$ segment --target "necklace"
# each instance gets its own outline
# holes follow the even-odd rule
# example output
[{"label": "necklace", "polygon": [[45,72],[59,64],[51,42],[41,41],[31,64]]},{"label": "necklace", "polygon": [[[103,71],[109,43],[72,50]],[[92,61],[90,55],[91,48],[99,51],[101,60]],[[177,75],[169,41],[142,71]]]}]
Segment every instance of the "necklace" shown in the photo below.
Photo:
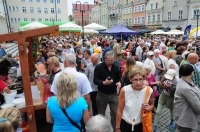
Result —
[{"label": "necklace", "polygon": [[132,88],[134,93],[137,98],[138,98],[139,93],[143,90],[142,89],[138,90],[134,90],[132,86]]}]

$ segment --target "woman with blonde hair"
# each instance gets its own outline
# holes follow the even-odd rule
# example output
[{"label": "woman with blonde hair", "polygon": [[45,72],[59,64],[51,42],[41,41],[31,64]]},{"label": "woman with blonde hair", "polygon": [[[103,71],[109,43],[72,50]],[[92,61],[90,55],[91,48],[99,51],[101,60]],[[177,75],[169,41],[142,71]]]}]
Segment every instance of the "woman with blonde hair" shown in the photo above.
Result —
[{"label": "woman with blonde hair", "polygon": [[119,98],[118,108],[116,118],[116,125],[115,132],[131,132],[133,131],[132,129],[134,128],[134,132],[142,132],[142,109],[145,111],[152,111],[152,110],[154,107],[154,100],[153,91],[151,88],[148,95],[147,102],[144,102],[146,91],[149,88],[146,86],[144,86],[145,74],[145,69],[141,67],[135,66],[129,72],[129,77],[132,84],[128,85],[123,87],[120,93]]},{"label": "woman with blonde hair", "polygon": [[128,76],[129,72],[129,70],[130,72],[134,65],[135,67],[136,63],[136,62],[134,58],[132,57],[128,57],[126,60],[125,66],[124,69],[124,73],[122,75],[122,85],[125,86],[131,84],[131,81],[130,81]]},{"label": "woman with blonde hair", "polygon": [[0,111],[0,132],[16,132],[16,131],[20,125],[21,123],[21,115],[19,110],[15,108],[6,108],[8,109],[4,109]]},{"label": "woman with blonde hair", "polygon": [[176,71],[176,75],[179,76],[179,67],[175,60],[177,51],[175,50],[170,50],[167,54],[168,59],[169,59],[166,67],[168,71],[168,69],[174,69]]},{"label": "woman with blonde hair", "polygon": [[[58,88],[57,96],[54,96],[49,99],[47,105],[46,116],[47,122],[52,123],[53,125],[53,132],[78,132],[80,131],[78,127],[81,127],[81,119],[83,118],[84,123],[86,124],[90,117],[89,114],[88,110],[88,106],[84,98],[80,97],[80,96],[77,89],[77,82],[75,76],[69,73],[64,73],[63,71],[58,78],[57,83],[57,90]],[[73,124],[71,123],[74,122]]]}]

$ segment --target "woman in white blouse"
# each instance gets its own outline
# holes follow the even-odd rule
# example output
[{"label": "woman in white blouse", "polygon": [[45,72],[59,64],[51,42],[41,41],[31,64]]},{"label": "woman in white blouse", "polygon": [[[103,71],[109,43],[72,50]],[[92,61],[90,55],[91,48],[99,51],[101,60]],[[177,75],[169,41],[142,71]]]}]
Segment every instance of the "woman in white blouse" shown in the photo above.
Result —
[{"label": "woman in white blouse", "polygon": [[167,70],[170,69],[174,69],[176,72],[176,76],[179,76],[179,67],[175,60],[177,51],[175,50],[170,50],[167,54],[168,59],[169,59],[167,64],[167,68],[166,66]]}]

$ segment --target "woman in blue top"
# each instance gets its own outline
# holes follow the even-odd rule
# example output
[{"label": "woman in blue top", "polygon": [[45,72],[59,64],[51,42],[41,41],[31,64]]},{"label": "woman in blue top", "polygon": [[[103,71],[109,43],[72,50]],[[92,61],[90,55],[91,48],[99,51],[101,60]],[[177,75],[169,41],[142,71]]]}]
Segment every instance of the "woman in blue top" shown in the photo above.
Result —
[{"label": "woman in blue top", "polygon": [[58,92],[57,96],[54,96],[49,99],[47,105],[46,116],[47,122],[52,123],[53,123],[53,132],[79,132],[79,130],[74,126],[73,126],[69,120],[65,115],[62,110],[63,109],[65,109],[70,118],[80,126],[81,126],[81,122],[82,116],[85,124],[86,124],[90,117],[89,114],[88,110],[88,106],[84,98],[80,97],[80,96],[77,90],[77,83],[75,78],[74,75],[68,73],[64,73],[63,71],[59,77],[57,83]]}]

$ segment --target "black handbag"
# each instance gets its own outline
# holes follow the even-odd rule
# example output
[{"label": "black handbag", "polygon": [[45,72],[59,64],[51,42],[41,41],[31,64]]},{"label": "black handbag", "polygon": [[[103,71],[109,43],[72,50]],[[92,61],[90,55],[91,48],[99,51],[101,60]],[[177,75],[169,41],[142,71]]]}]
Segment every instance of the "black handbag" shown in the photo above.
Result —
[{"label": "black handbag", "polygon": [[75,122],[70,118],[66,111],[66,110],[61,108],[63,112],[69,120],[72,125],[76,127],[76,128],[80,130],[80,132],[86,132],[85,128],[81,126],[81,127]]}]

